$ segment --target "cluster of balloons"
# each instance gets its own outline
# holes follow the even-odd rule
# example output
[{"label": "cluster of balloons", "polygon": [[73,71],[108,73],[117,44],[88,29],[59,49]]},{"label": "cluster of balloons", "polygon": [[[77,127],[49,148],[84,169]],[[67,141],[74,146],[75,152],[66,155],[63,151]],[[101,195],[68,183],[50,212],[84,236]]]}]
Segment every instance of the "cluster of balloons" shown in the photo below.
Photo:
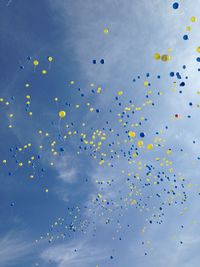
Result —
[{"label": "cluster of balloons", "polygon": [[[156,107],[163,104],[162,99],[166,95],[158,89],[150,89],[159,87],[158,81],[162,76],[149,73],[143,73],[132,80],[138,88],[146,88],[141,99],[135,99],[123,89],[116,92],[110,91],[113,104],[106,108],[97,101],[100,94],[107,93],[101,86],[90,83],[90,90],[80,88],[73,80],[69,82],[70,88],[77,94],[63,104],[62,96],[55,96],[49,109],[53,120],[44,124],[42,129],[38,129],[36,125],[31,121],[33,131],[27,142],[9,145],[9,157],[4,155],[1,161],[1,171],[9,176],[17,174],[22,169],[26,170],[31,181],[46,176],[45,169],[50,168],[55,169],[66,156],[68,148],[72,143],[75,148],[76,155],[80,155],[92,160],[98,170],[111,175],[99,175],[95,182],[96,186],[94,194],[89,198],[88,205],[83,206],[79,205],[68,208],[66,215],[55,220],[47,233],[41,235],[40,240],[45,239],[50,243],[57,239],[71,238],[72,234],[79,231],[85,234],[89,227],[93,227],[93,235],[95,236],[99,219],[105,224],[115,226],[115,238],[122,239],[124,225],[122,219],[127,210],[146,213],[145,226],[140,230],[144,234],[149,225],[163,223],[165,212],[170,206],[184,206],[188,198],[188,184],[187,177],[176,166],[178,158],[182,156],[184,150],[181,144],[174,144],[174,140],[169,138],[169,124],[178,122],[184,117],[177,112],[172,114],[170,110],[165,113],[169,116],[164,120],[160,117],[162,128],[156,125],[152,114],[156,114]],[[182,94],[188,78],[185,74],[186,64],[180,71],[171,70],[167,75],[170,81],[168,86],[172,88],[171,92],[176,94],[178,86],[178,94]],[[7,98],[0,98],[0,104],[8,122],[8,128],[13,128],[15,117],[15,105],[22,105],[21,101],[12,96]],[[33,98],[30,93],[25,95],[25,113],[34,118],[33,109],[38,100]],[[161,54],[156,52],[153,59],[167,62],[171,60],[171,56],[167,54]],[[34,73],[40,67],[39,59],[33,59],[29,56],[26,60],[33,63]],[[51,55],[47,59],[49,71],[54,60]],[[45,185],[42,189],[46,195],[52,190]],[[173,9],[179,9],[179,5],[176,1],[173,5]],[[109,28],[104,28],[103,33],[108,36]],[[193,102],[186,102],[187,107],[193,107]],[[42,68],[41,72],[44,76],[49,72]],[[196,17],[191,17],[190,22],[197,22]],[[25,90],[33,84],[25,83]],[[188,36],[184,34],[183,39],[188,41]],[[200,47],[197,47],[195,52],[200,53]],[[100,63],[104,64],[105,60],[101,58]],[[191,113],[185,117],[191,119]],[[200,56],[195,60],[200,63]],[[88,179],[85,179],[84,183],[88,184]],[[125,226],[131,228],[131,223]],[[194,186],[191,182],[189,188]],[[85,112],[88,116],[82,116]],[[97,63],[95,58],[93,64]],[[11,207],[15,206],[13,201]],[[172,49],[168,49],[169,54]],[[38,141],[36,145],[34,140]]]}]

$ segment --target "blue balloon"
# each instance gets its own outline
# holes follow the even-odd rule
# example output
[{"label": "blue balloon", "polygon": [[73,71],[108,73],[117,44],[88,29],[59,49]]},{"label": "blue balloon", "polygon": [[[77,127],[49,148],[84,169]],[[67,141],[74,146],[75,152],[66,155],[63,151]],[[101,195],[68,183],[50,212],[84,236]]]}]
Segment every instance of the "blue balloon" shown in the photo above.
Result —
[{"label": "blue balloon", "polygon": [[173,3],[172,7],[173,5],[173,9],[178,9],[179,5],[179,4],[180,3],[177,2]]},{"label": "blue balloon", "polygon": [[140,137],[144,138],[145,137],[145,133],[143,132],[141,132],[140,135]]}]

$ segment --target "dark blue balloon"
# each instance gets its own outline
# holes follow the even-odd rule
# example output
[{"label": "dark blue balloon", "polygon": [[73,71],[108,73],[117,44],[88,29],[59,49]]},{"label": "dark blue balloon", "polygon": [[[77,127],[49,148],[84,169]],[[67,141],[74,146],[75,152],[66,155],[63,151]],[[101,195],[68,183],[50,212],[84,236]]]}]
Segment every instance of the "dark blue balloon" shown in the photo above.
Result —
[{"label": "dark blue balloon", "polygon": [[140,135],[140,137],[144,138],[145,137],[145,133],[143,132],[141,132]]},{"label": "dark blue balloon", "polygon": [[183,86],[185,86],[185,82],[181,82],[180,84],[181,88]]},{"label": "dark blue balloon", "polygon": [[174,2],[172,6],[173,8],[174,9],[178,9],[179,5],[178,1],[177,3],[176,1],[175,4]]}]

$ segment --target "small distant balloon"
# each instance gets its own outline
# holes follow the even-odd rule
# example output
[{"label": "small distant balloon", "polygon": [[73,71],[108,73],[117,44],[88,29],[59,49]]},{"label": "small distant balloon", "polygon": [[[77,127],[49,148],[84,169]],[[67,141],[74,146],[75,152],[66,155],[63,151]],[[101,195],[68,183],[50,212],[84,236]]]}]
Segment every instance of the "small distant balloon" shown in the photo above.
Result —
[{"label": "small distant balloon", "polygon": [[33,63],[34,66],[38,66],[39,65],[39,61],[38,60],[34,60]]},{"label": "small distant balloon", "polygon": [[62,118],[64,118],[66,116],[66,112],[64,111],[60,111],[59,113],[59,117]]},{"label": "small distant balloon", "polygon": [[174,10],[175,9],[178,9],[179,7],[179,3],[178,2],[174,2],[172,6]]}]

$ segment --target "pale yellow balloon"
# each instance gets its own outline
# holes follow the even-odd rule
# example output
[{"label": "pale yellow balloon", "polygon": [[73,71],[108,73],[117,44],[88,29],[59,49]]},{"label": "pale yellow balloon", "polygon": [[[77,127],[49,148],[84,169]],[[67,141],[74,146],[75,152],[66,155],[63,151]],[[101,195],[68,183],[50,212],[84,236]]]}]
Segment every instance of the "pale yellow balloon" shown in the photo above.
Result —
[{"label": "pale yellow balloon", "polygon": [[155,61],[156,60],[160,60],[161,57],[159,53],[155,53],[154,56]]},{"label": "pale yellow balloon", "polygon": [[193,15],[190,19],[191,22],[196,22],[197,20],[198,19],[194,16]]},{"label": "pale yellow balloon", "polygon": [[136,133],[132,131],[131,132],[130,130],[128,135],[132,138],[134,138],[136,135]]},{"label": "pale yellow balloon", "polygon": [[168,155],[172,153],[171,149],[168,149],[166,152]]},{"label": "pale yellow balloon", "polygon": [[66,116],[66,112],[64,111],[60,111],[59,113],[59,117],[62,118],[64,118]]},{"label": "pale yellow balloon", "polygon": [[53,61],[53,57],[49,56],[48,59],[49,62],[52,62]]},{"label": "pale yellow balloon", "polygon": [[170,60],[170,56],[165,54],[161,56],[161,60],[164,62],[166,62]]},{"label": "pale yellow balloon", "polygon": [[48,73],[47,72],[46,70],[42,70],[42,74],[44,75]]},{"label": "pale yellow balloon", "polygon": [[33,62],[34,66],[36,66],[40,63],[39,62],[38,60],[34,60]]},{"label": "pale yellow balloon", "polygon": [[196,50],[199,54],[200,52],[200,46],[199,47],[198,46]]},{"label": "pale yellow balloon", "polygon": [[148,150],[152,150],[153,148],[153,144],[148,144],[147,147]]},{"label": "pale yellow balloon", "polygon": [[187,26],[186,29],[186,31],[190,31],[191,30],[191,26]]},{"label": "pale yellow balloon", "polygon": [[140,149],[143,145],[143,141],[139,140],[137,143],[137,144]]},{"label": "pale yellow balloon", "polygon": [[108,28],[104,28],[104,34],[108,34],[109,33],[109,29]]}]

